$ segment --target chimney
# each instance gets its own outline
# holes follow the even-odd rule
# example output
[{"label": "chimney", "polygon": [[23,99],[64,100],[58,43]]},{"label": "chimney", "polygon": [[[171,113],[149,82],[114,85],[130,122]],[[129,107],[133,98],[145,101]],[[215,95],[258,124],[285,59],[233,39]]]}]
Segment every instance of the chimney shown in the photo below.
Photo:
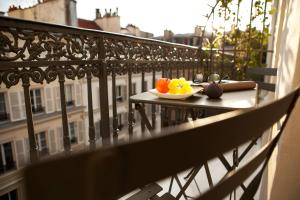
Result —
[{"label": "chimney", "polygon": [[100,9],[96,9],[96,19],[101,18],[101,16]]}]

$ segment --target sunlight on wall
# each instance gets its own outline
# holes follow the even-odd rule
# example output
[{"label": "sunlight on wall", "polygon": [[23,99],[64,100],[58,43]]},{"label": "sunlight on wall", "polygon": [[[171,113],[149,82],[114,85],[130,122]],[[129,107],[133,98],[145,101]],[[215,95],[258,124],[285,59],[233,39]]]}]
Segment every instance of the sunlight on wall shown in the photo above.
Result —
[{"label": "sunlight on wall", "polygon": [[[300,187],[300,182],[299,180],[300,174],[299,170],[300,166],[300,127],[299,123],[300,109],[300,100],[298,100],[297,104],[286,127],[278,148],[278,155],[274,154],[269,164],[267,182],[264,183],[263,188],[266,189],[264,196],[262,194],[261,199],[268,199],[277,200],[286,199],[293,200],[300,199],[299,189]],[[278,18],[276,26],[275,44],[274,48],[273,63],[274,66],[279,68],[276,96],[281,97],[285,95],[295,87],[300,85],[300,53],[299,49],[300,45],[300,14],[299,16],[300,2],[297,0],[281,0],[279,3]]]}]

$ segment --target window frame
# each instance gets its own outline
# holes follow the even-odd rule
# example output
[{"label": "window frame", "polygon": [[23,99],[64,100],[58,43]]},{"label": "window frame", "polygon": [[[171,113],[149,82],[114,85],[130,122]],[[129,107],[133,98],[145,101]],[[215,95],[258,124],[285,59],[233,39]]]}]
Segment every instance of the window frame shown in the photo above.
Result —
[{"label": "window frame", "polygon": [[[12,142],[5,142],[0,144],[0,157],[2,166],[1,167],[0,174],[4,173],[11,170],[16,169],[16,164],[14,156],[13,147],[13,146]],[[10,158],[7,158],[7,151],[5,149],[4,145],[5,145],[8,144],[10,145],[10,150],[11,156],[10,154],[11,160],[12,161],[7,160]],[[12,163],[9,163],[10,162]]]},{"label": "window frame", "polygon": [[31,89],[30,92],[31,103],[32,113],[34,114],[44,112],[44,110],[42,102],[42,93],[41,88],[37,88],[35,89]]},{"label": "window frame", "polygon": [[[0,121],[4,121],[8,120],[7,105],[6,101],[5,94],[4,92],[0,92],[0,117]],[[2,111],[1,109],[2,107],[3,109]]]},{"label": "window frame", "polygon": [[68,106],[72,106],[74,105],[73,94],[73,85],[69,84],[67,84],[67,86],[66,84],[64,88],[65,96],[65,101],[67,108]]},{"label": "window frame", "polygon": [[76,133],[76,127],[77,129],[76,124],[75,122],[69,122],[68,125],[69,133],[70,143],[73,144],[77,144],[78,142],[77,134]]},{"label": "window frame", "polygon": [[[39,151],[40,151],[42,156],[48,155],[49,153],[49,147],[47,137],[47,131],[41,131],[35,134],[35,136],[36,141]],[[44,138],[42,140],[42,134]]]}]

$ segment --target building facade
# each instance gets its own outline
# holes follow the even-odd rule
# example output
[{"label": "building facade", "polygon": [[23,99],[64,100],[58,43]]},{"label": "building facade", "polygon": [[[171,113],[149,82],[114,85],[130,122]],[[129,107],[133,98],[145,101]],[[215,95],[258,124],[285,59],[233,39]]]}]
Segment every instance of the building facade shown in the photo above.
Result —
[{"label": "building facade", "polygon": [[[1,153],[0,166],[0,180],[5,186],[3,190],[0,190],[0,198],[13,200],[22,199],[24,191],[23,186],[21,181],[15,183],[5,182],[7,176],[11,176],[16,177],[21,176],[20,170],[29,163],[29,146],[23,88],[21,82],[19,84],[8,89],[1,85],[0,90],[0,149]],[[60,92],[58,80],[50,83],[45,83],[41,84],[31,83],[30,89],[30,93],[35,133],[35,137],[38,148],[40,158],[42,159],[50,155],[58,154],[64,151],[62,125]],[[8,16],[24,19],[66,25],[77,26],[85,28],[128,34],[138,36],[151,36],[151,34],[141,31],[136,27],[132,25],[128,26],[125,33],[120,24],[120,18],[117,12],[111,13],[107,13],[103,16],[96,9],[96,19],[93,21],[77,19],[76,8],[76,1],[70,0],[44,0],[44,1],[28,8],[22,8],[14,6],[9,7]],[[67,79],[65,83],[65,96],[67,107],[69,136],[72,151],[82,150],[89,143],[88,110],[87,83],[85,79],[77,80],[73,80]],[[120,136],[127,132],[128,100],[128,80],[127,76],[118,76],[116,80],[116,87],[118,122],[118,127]],[[96,138],[100,139],[100,116],[99,83],[97,79],[93,79],[92,83],[93,97],[94,118]],[[133,94],[141,91],[141,82],[142,80],[140,76],[132,76],[133,88]],[[145,73],[145,83],[147,90],[152,88],[152,76]],[[108,95],[110,110],[110,123],[112,127],[112,90],[108,90]],[[108,89],[112,88],[112,82],[111,77],[108,77]],[[47,12],[49,8],[57,10],[55,12]]]},{"label": "building facade", "polygon": [[179,34],[175,34],[170,30],[164,30],[164,35],[162,36],[155,37],[155,39],[171,42],[176,43],[188,45],[195,46],[199,47],[201,43],[201,40],[204,35],[202,35],[203,33],[203,27],[201,26],[196,26],[193,33]]}]

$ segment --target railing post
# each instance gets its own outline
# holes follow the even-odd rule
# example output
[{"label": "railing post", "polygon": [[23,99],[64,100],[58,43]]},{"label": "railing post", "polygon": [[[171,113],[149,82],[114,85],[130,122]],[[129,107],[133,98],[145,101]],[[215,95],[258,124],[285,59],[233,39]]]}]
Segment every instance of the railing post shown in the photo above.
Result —
[{"label": "railing post", "polygon": [[60,95],[61,105],[62,120],[63,134],[63,139],[64,149],[67,153],[71,151],[71,146],[69,133],[68,124],[68,120],[66,108],[65,93],[64,85],[65,79],[64,73],[62,68],[61,70],[60,68],[58,76],[59,78]]},{"label": "railing post", "polygon": [[110,143],[110,132],[109,111],[108,95],[107,76],[107,68],[106,70],[107,65],[105,61],[105,53],[104,38],[103,36],[99,38],[98,38],[97,42],[98,50],[98,55],[100,63],[98,67],[99,67],[99,87],[100,93],[99,91],[100,97],[100,110],[101,118],[100,127],[101,131],[100,132],[103,142],[107,142]]},{"label": "railing post", "polygon": [[95,148],[96,139],[95,134],[94,118],[93,113],[93,107],[92,92],[91,78],[92,79],[91,71],[89,68],[87,71],[87,83],[88,101],[88,105],[89,127],[89,140],[91,149]]},{"label": "railing post", "polygon": [[[156,126],[156,105],[152,104],[154,105],[151,105],[152,119],[152,126],[155,130]],[[156,82],[155,68],[154,70],[153,68],[152,79],[152,88],[155,88]]]},{"label": "railing post", "polygon": [[133,133],[133,128],[134,124],[133,119],[134,121],[134,113],[131,101],[130,102],[130,97],[132,94],[132,72],[130,67],[128,67],[128,94],[129,98],[128,105],[128,128],[129,136],[131,137]]},{"label": "railing post", "polygon": [[[112,100],[113,116],[113,138],[116,139],[118,138],[118,131],[119,133],[118,124],[118,118],[117,111],[116,94],[116,77],[115,68],[113,67],[111,72],[112,74]],[[130,85],[129,86],[130,88]]]},{"label": "railing post", "polygon": [[[145,73],[144,68],[142,68],[141,81],[141,91],[142,93],[145,92]],[[141,130],[143,134],[145,131],[145,124],[143,120],[141,120]],[[145,110],[145,104],[142,104],[142,106]]]},{"label": "railing post", "polygon": [[30,83],[28,75],[24,75],[22,78],[22,84],[24,92],[24,96],[26,113],[26,118],[28,135],[30,150],[30,162],[32,163],[38,160],[38,148],[36,143],[34,130],[32,113],[31,106],[30,91],[29,86],[30,88]]}]

